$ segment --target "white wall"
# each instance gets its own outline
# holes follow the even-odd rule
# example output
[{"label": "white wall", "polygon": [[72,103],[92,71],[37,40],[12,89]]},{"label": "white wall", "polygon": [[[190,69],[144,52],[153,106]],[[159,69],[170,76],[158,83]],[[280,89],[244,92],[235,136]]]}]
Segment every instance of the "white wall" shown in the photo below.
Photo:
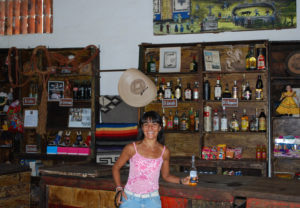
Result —
[{"label": "white wall", "polygon": [[[53,0],[54,12],[53,34],[31,35],[18,35],[1,37],[0,42],[0,48],[6,48],[14,46],[21,48],[33,48],[39,45],[44,45],[57,48],[66,47],[84,47],[90,44],[100,46],[100,69],[124,69],[132,67],[138,68],[138,45],[143,42],[154,43],[179,43],[198,42],[221,41],[250,40],[258,39],[281,40],[300,40],[300,29],[277,30],[273,30],[246,32],[234,32],[181,35],[153,36],[152,22],[152,0]],[[101,73],[101,94],[106,95],[114,95],[118,94],[117,87],[118,80],[121,74],[120,72]],[[297,0],[297,22],[300,23],[300,11],[299,0]]]}]

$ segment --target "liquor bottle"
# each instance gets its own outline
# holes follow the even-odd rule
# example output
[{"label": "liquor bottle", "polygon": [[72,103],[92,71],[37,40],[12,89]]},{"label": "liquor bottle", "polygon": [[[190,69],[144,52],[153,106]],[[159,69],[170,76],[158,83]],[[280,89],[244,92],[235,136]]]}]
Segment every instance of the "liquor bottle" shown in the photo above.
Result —
[{"label": "liquor bottle", "polygon": [[246,70],[250,70],[250,53],[251,47],[250,47],[246,56],[245,59]]},{"label": "liquor bottle", "polygon": [[174,130],[179,130],[179,121],[178,110],[176,110],[175,113],[173,122],[173,126]]},{"label": "liquor bottle", "polygon": [[163,114],[162,112],[162,117],[163,129],[166,129],[167,127],[167,116],[166,118],[164,107],[162,110]]},{"label": "liquor bottle", "polygon": [[231,98],[232,96],[231,92],[229,91],[229,87],[227,82],[225,85],[225,88],[222,94],[222,98]]},{"label": "liquor bottle", "polygon": [[192,99],[195,101],[199,101],[199,85],[198,84],[200,83],[196,82],[195,81],[192,95]]},{"label": "liquor bottle", "polygon": [[166,85],[166,87],[164,91],[164,99],[171,99],[172,95],[171,83],[169,82],[167,82]]},{"label": "liquor bottle", "polygon": [[199,115],[199,111],[196,111],[195,114],[195,128],[194,126],[195,130],[196,131],[198,132],[199,130],[200,120]]},{"label": "liquor bottle", "polygon": [[254,54],[254,46],[251,46],[250,50],[249,65],[249,70],[256,70],[256,67],[257,63],[256,58]]},{"label": "liquor bottle", "polygon": [[256,158],[257,160],[261,160],[262,156],[262,153],[260,145],[257,145],[256,150]]},{"label": "liquor bottle", "polygon": [[193,154],[191,164],[192,165],[190,171],[190,178],[189,185],[194,186],[198,185],[197,184],[197,176],[198,178],[197,174],[197,170],[195,164],[195,157]]},{"label": "liquor bottle", "polygon": [[155,76],[154,80],[157,92],[159,89],[159,87],[158,78],[159,77]]},{"label": "liquor bottle", "polygon": [[228,131],[228,122],[226,114],[226,108],[227,107],[223,106],[223,111],[221,121],[221,131],[226,132]]},{"label": "liquor bottle", "polygon": [[171,95],[171,99],[174,99],[175,98],[175,94],[173,88],[173,82],[171,79],[170,83]]},{"label": "liquor bottle", "polygon": [[198,64],[196,60],[196,58],[197,57],[193,56],[193,59],[191,63],[190,64],[190,72],[196,72],[198,69]]},{"label": "liquor bottle", "polygon": [[90,83],[89,81],[87,88],[87,99],[91,99],[92,93],[91,81]]},{"label": "liquor bottle", "polygon": [[244,100],[251,100],[252,98],[252,92],[250,88],[249,82],[247,80],[246,84],[246,88],[244,94]]},{"label": "liquor bottle", "polygon": [[220,83],[220,77],[218,77],[217,80],[216,84],[214,88],[214,99],[217,100],[221,100],[222,98],[222,87]]},{"label": "liquor bottle", "polygon": [[218,110],[216,109],[214,110],[213,123],[213,131],[219,131],[220,129],[220,119],[218,114]]},{"label": "liquor bottle", "polygon": [[181,84],[181,80],[179,77],[177,80],[177,84],[175,88],[175,98],[179,100],[182,100],[182,93]]},{"label": "liquor bottle", "polygon": [[259,48],[259,54],[257,60],[257,69],[260,70],[265,70],[265,58],[263,54],[263,49],[261,48]]},{"label": "liquor bottle", "polygon": [[262,109],[259,117],[259,129],[257,129],[261,132],[265,132],[266,130],[266,116],[264,112],[264,109]]},{"label": "liquor bottle", "polygon": [[170,109],[169,114],[167,121],[167,129],[169,130],[173,130],[174,126],[174,122],[173,124],[174,120],[174,118],[172,114],[172,112]]},{"label": "liquor bottle", "polygon": [[147,72],[150,73],[155,73],[156,71],[156,65],[154,61],[153,60],[153,56],[150,56],[150,59],[147,64]]},{"label": "liquor bottle", "polygon": [[261,156],[262,160],[266,160],[267,156],[267,152],[266,147],[265,145],[262,145],[261,152]]},{"label": "liquor bottle", "polygon": [[191,101],[192,99],[192,90],[190,86],[190,83],[187,83],[187,86],[184,91],[184,99],[187,101]]},{"label": "liquor bottle", "polygon": [[34,84],[32,82],[29,87],[29,96],[28,97],[32,98],[33,97],[33,93],[34,89],[32,88],[34,88]]},{"label": "liquor bottle", "polygon": [[235,112],[234,111],[232,115],[231,126],[231,131],[234,132],[238,132],[239,130],[239,124],[237,119],[236,116]]},{"label": "liquor bottle", "polygon": [[238,98],[238,91],[237,82],[238,81],[234,80],[234,84],[232,88],[232,98]]},{"label": "liquor bottle", "polygon": [[256,83],[255,96],[256,100],[263,100],[263,83],[261,77],[261,75],[258,75],[258,78]]},{"label": "liquor bottle", "polygon": [[183,112],[181,117],[180,118],[180,125],[179,129],[182,131],[188,130],[187,129],[187,118],[185,112]]},{"label": "liquor bottle", "polygon": [[78,96],[78,100],[80,100],[84,99],[84,84],[82,81],[79,86],[78,93],[79,91]]},{"label": "liquor bottle", "polygon": [[189,112],[189,129],[190,131],[194,131],[195,129],[195,115],[193,111],[193,107],[192,106]]},{"label": "liquor bottle", "polygon": [[210,84],[208,80],[205,80],[203,88],[203,96],[204,100],[210,100]]},{"label": "liquor bottle", "polygon": [[243,74],[243,78],[241,86],[241,100],[245,100],[245,95],[246,87],[246,83],[245,74]]},{"label": "liquor bottle", "polygon": [[78,96],[78,83],[76,82],[74,82],[73,89],[73,99],[76,100],[77,100]]},{"label": "liquor bottle", "polygon": [[157,99],[158,101],[162,101],[164,97],[164,94],[163,85],[164,84],[160,83],[159,90],[157,92]]},{"label": "liquor bottle", "polygon": [[209,106],[205,106],[204,109],[204,131],[207,132],[211,132],[212,130],[212,108]]},{"label": "liquor bottle", "polygon": [[251,132],[255,132],[256,130],[256,118],[253,114],[250,122],[250,125],[249,126],[251,127],[249,128]]},{"label": "liquor bottle", "polygon": [[243,109],[243,115],[241,119],[241,131],[246,132],[244,131],[249,131],[249,120],[248,116],[246,112],[246,109]]},{"label": "liquor bottle", "polygon": [[258,110],[256,107],[255,112],[255,128],[256,130],[254,131],[258,132],[259,130],[259,117]]}]

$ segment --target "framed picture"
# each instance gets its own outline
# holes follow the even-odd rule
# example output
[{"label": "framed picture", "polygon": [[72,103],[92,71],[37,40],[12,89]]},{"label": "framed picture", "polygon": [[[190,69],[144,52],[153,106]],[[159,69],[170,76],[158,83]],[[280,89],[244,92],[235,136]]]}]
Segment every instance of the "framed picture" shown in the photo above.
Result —
[{"label": "framed picture", "polygon": [[204,54],[205,68],[206,71],[221,71],[220,57],[219,52],[220,51],[214,50],[204,50]]},{"label": "framed picture", "polygon": [[181,48],[179,47],[172,47],[170,48],[160,48],[160,63],[159,72],[162,73],[180,72],[181,62]]},{"label": "framed picture", "polygon": [[64,81],[48,81],[48,101],[58,101],[62,98],[64,98]]},{"label": "framed picture", "polygon": [[91,108],[70,108],[69,113],[69,118],[68,127],[71,128],[90,128],[91,126]]}]

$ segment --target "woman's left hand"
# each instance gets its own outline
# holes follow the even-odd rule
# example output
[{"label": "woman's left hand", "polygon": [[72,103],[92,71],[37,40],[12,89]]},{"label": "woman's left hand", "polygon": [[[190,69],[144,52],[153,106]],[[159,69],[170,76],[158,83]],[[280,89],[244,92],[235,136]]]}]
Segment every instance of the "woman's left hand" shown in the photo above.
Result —
[{"label": "woman's left hand", "polygon": [[[190,176],[185,176],[187,177],[181,178],[181,180],[182,184],[187,185],[189,185],[190,180]],[[198,180],[198,179],[197,178],[197,180]]]}]

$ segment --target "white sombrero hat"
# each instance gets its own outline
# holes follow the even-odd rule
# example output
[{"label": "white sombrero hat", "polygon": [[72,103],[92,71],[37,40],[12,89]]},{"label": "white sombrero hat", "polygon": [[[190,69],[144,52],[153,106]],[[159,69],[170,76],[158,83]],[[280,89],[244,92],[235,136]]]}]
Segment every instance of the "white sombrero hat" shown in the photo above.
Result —
[{"label": "white sombrero hat", "polygon": [[147,105],[148,104],[156,98],[156,87],[152,80],[149,78],[143,73],[137,69],[131,68],[127,70],[122,74],[118,83],[118,91],[120,96],[124,102],[131,106],[136,107],[142,107]]}]

